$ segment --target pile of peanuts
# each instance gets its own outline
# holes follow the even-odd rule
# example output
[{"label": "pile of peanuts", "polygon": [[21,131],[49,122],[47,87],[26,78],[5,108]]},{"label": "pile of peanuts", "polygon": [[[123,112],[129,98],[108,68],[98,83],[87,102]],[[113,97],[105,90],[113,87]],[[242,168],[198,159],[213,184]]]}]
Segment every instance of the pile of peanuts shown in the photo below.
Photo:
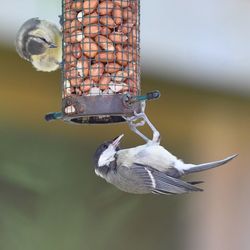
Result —
[{"label": "pile of peanuts", "polygon": [[64,22],[63,26],[64,38],[64,83],[63,98],[73,95],[102,95],[123,94],[129,92],[135,95],[138,93],[139,69],[138,13],[139,5],[138,0],[64,0]]}]

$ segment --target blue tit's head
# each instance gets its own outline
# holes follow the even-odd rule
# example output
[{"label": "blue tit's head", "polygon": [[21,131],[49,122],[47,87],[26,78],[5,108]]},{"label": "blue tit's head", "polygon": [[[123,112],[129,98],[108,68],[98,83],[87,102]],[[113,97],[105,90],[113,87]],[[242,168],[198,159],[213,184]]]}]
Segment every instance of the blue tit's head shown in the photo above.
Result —
[{"label": "blue tit's head", "polygon": [[120,148],[119,147],[121,140],[124,135],[123,134],[110,141],[107,141],[100,145],[97,149],[94,155],[94,160],[95,166],[96,168],[100,168],[105,166],[109,166],[111,162],[112,162],[115,160],[115,156],[117,152]]},{"label": "blue tit's head", "polygon": [[27,43],[27,48],[26,48],[30,55],[40,55],[45,53],[47,49],[52,48],[56,48],[56,46],[52,42],[45,38],[40,36],[30,36],[29,41]]},{"label": "blue tit's head", "polygon": [[34,37],[34,36],[30,38],[28,43],[27,44],[27,51],[28,51],[30,55],[39,55],[44,54],[49,46],[48,45],[45,40],[39,37]]}]

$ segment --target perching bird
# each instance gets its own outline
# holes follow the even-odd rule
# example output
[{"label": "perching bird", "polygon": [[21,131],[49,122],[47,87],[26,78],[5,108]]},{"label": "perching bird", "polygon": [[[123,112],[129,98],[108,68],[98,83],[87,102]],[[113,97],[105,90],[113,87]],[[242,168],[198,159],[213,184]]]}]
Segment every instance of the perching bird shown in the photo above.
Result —
[{"label": "perching bird", "polygon": [[34,67],[39,71],[51,72],[56,70],[59,68],[62,61],[62,36],[61,32],[56,25],[52,23],[45,20],[41,20],[38,18],[33,18],[28,20],[22,25],[17,34],[16,39],[16,49],[19,55],[24,59],[31,62]]},{"label": "perching bird", "polygon": [[199,182],[186,182],[180,179],[181,176],[196,172],[202,171],[220,166],[227,163],[238,155],[233,155],[223,160],[202,164],[185,164],[157,143],[151,141],[142,146],[126,149],[120,149],[119,146],[123,134],[112,141],[108,141],[100,145],[96,151],[94,156],[95,168],[95,173],[99,176],[103,178],[108,182],[114,185],[119,189],[128,193],[143,194],[151,193],[160,194],[179,194],[196,191],[203,191],[194,185],[201,183]]},{"label": "perching bird", "polygon": [[[133,131],[145,140],[146,144],[132,148],[126,149],[120,149],[119,145],[123,135],[120,136],[111,141],[108,141],[100,145],[97,149],[94,155],[95,173],[121,190],[129,193],[142,194],[152,193],[157,194],[179,194],[196,191],[204,191],[194,185],[201,183],[200,181],[192,182],[186,182],[180,179],[183,175],[206,170],[220,166],[234,159],[238,155],[233,155],[222,160],[213,162],[195,165],[196,164],[185,164],[184,162],[173,155],[160,145],[160,134],[146,116],[144,112],[145,106],[145,101],[142,106],[142,112],[129,118],[124,117],[127,121],[132,131]],[[152,130],[154,139],[150,140],[137,129],[138,126],[143,126],[146,122]],[[142,119],[144,120],[138,123],[138,119]]]}]

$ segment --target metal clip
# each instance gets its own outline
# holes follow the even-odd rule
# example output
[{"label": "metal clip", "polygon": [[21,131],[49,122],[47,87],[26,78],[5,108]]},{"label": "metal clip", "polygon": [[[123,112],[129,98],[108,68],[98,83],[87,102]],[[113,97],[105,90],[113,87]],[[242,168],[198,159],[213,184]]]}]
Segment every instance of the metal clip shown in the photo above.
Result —
[{"label": "metal clip", "polygon": [[56,120],[62,119],[63,115],[62,112],[52,112],[54,113],[49,113],[44,116],[46,117],[44,117],[47,122],[51,121]]},{"label": "metal clip", "polygon": [[137,102],[147,101],[151,100],[155,100],[160,98],[160,91],[156,90],[151,92],[150,92],[145,95],[139,96],[133,96],[129,94],[125,94],[124,97],[123,101],[126,106],[129,106]]}]

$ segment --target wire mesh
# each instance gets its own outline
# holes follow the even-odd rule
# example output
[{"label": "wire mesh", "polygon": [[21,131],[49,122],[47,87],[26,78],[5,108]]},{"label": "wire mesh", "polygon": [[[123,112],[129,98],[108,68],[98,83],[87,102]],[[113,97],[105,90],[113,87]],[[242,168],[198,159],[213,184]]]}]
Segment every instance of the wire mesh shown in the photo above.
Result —
[{"label": "wire mesh", "polygon": [[[96,97],[95,102],[99,101],[101,97],[123,95],[129,93],[131,96],[140,94],[140,0],[63,0],[63,74],[62,76],[63,88],[62,98],[67,100],[72,99],[80,101],[81,96],[86,101],[80,111],[73,105],[73,101],[64,102],[63,111],[66,115],[78,114],[79,112],[85,113],[88,97]],[[111,110],[100,111],[100,115],[111,115],[115,113],[110,102],[114,101],[112,98],[106,99],[106,103],[102,101],[102,105],[108,105]],[[116,112],[123,114],[125,111],[120,111],[116,110]]]}]

